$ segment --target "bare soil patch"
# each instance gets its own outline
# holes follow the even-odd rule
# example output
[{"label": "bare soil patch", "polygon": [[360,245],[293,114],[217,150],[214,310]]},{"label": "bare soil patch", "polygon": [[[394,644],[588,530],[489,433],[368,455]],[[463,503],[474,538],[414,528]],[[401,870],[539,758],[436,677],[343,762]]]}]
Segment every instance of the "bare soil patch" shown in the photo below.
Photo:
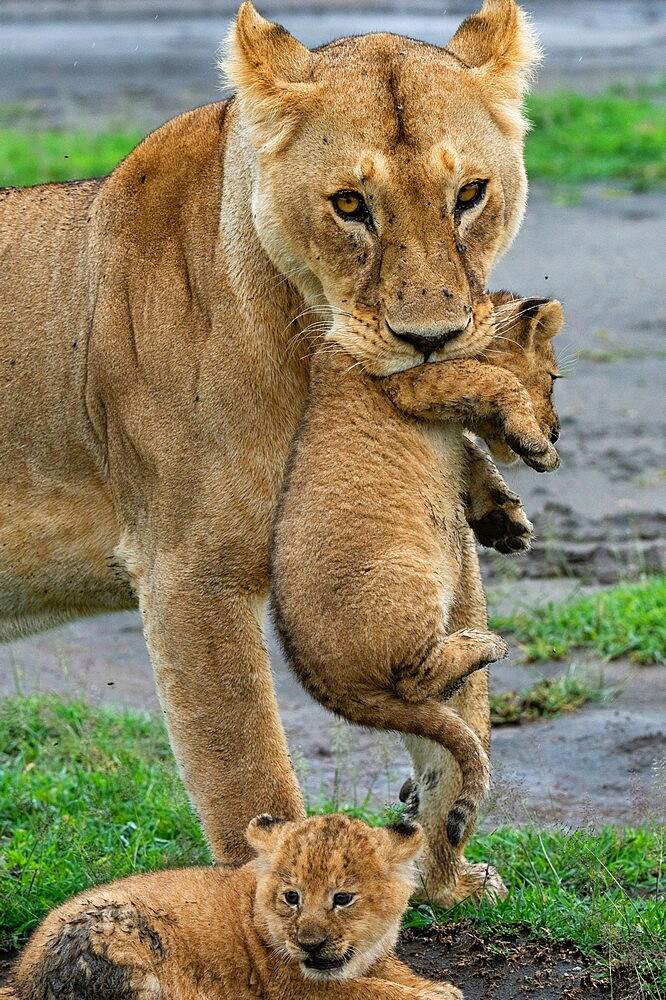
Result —
[{"label": "bare soil patch", "polygon": [[527,934],[514,935],[494,934],[490,940],[483,940],[471,925],[460,924],[450,928],[440,928],[426,934],[406,932],[399,943],[398,952],[419,974],[434,980],[444,979],[463,990],[465,1000],[555,1000],[602,1000],[611,996],[616,1000],[628,1000],[635,995],[636,984],[614,980],[612,990],[609,984],[598,983],[592,975],[589,961],[573,944],[530,940]]}]

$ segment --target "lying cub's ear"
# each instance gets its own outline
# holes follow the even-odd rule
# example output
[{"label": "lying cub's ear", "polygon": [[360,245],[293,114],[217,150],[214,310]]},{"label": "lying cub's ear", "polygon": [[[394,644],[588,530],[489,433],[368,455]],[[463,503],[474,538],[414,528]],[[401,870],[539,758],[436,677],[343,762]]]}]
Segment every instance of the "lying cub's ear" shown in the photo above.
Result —
[{"label": "lying cub's ear", "polygon": [[252,137],[259,148],[268,151],[279,149],[288,138],[297,113],[306,109],[307,97],[313,93],[313,84],[308,81],[316,56],[312,53],[281,26],[267,21],[257,13],[250,0],[246,0],[241,6],[226,41],[226,54],[222,59],[220,65],[224,80],[237,90],[243,116],[250,126]]},{"label": "lying cub's ear", "polygon": [[524,132],[526,125],[521,114],[522,99],[529,86],[536,66],[541,58],[541,47],[525,12],[512,0],[485,0],[481,10],[465,20],[446,47],[485,87],[488,95],[498,109],[505,111],[506,122]]},{"label": "lying cub's ear", "polygon": [[266,814],[262,814],[252,819],[246,830],[246,838],[259,856],[271,855],[288,826],[292,824],[288,820]]},{"label": "lying cub's ear", "polygon": [[421,852],[424,842],[424,836],[422,828],[416,823],[409,820],[403,819],[391,825],[383,828],[379,831],[384,835],[385,840],[384,849],[385,856],[390,863],[398,865],[408,862],[416,858]]}]

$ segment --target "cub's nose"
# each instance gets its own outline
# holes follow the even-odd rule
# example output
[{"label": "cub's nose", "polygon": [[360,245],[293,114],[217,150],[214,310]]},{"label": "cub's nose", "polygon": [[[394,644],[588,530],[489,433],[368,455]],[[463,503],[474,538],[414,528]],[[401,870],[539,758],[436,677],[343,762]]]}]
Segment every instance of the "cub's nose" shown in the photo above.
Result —
[{"label": "cub's nose", "polygon": [[412,331],[399,331],[392,328],[387,324],[392,334],[398,339],[411,344],[420,354],[429,355],[460,335],[467,329],[468,324],[462,327],[451,330],[431,334],[419,333]]},{"label": "cub's nose", "polygon": [[297,942],[300,948],[309,953],[314,953],[325,945],[328,940],[328,936],[321,937],[299,936],[297,938]]}]

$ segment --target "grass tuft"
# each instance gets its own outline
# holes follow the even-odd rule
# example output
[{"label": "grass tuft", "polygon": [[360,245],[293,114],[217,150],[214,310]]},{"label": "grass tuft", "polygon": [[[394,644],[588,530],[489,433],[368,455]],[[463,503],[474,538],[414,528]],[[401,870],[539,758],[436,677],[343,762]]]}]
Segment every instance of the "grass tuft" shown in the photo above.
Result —
[{"label": "grass tuft", "polygon": [[534,684],[519,691],[510,691],[490,694],[491,721],[492,725],[512,724],[550,718],[579,709],[588,702],[602,700],[610,695],[611,691],[601,685],[592,684],[586,676],[578,673],[572,668],[564,676],[555,678],[543,678]]},{"label": "grass tuft", "polygon": [[540,608],[507,616],[491,615],[491,627],[501,633],[511,633],[523,644],[526,657],[533,661],[558,660],[576,649],[587,649],[607,659],[627,656],[641,664],[665,663],[666,659],[666,574],[647,577],[638,582],[622,583],[603,592],[559,603],[550,602]]}]

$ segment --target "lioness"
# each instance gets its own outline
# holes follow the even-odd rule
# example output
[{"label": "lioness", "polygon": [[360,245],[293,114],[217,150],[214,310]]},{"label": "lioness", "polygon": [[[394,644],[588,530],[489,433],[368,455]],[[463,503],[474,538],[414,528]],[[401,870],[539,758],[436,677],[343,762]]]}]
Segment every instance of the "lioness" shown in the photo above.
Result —
[{"label": "lioness", "polygon": [[378,830],[339,814],[291,822],[264,815],[251,821],[246,835],[258,858],[241,868],[196,868],[134,876],[83,893],[51,912],[32,937],[18,961],[12,987],[0,991],[5,1000],[87,1000],[232,1000],[260,996],[268,1000],[307,1000],[324,996],[344,1000],[462,999],[462,993],[450,984],[429,982],[416,976],[393,953],[401,918],[414,883],[413,861],[424,840],[419,826],[405,821]]},{"label": "lioness", "polygon": [[[243,833],[250,818],[262,811],[298,819],[304,811],[280,722],[261,631],[268,591],[268,537],[288,448],[308,389],[309,351],[325,328],[342,322],[351,329],[346,349],[370,371],[386,375],[423,362],[478,354],[488,272],[519,228],[525,207],[522,98],[538,49],[524,15],[512,0],[487,0],[481,13],[465,21],[445,49],[385,33],[342,39],[312,52],[243,3],[230,35],[225,69],[237,91],[233,99],[185,114],[155,131],[105,179],[0,192],[0,510],[0,631],[7,640],[77,616],[139,606],[174,752],[217,859],[240,862],[252,855]],[[455,708],[487,741],[489,704],[481,672],[469,681]],[[453,627],[486,626],[471,593]],[[450,774],[450,797],[457,795],[457,773]]]},{"label": "lioness", "polygon": [[[487,436],[495,447],[509,448],[540,471],[556,469],[560,461],[553,446],[560,430],[551,395],[557,368],[551,340],[563,324],[561,304],[543,299],[524,300],[500,292],[492,298],[500,310],[491,342],[478,360],[457,360],[422,366],[381,380],[365,373],[341,347],[345,335],[331,333],[312,363],[309,396],[290,453],[277,510],[271,548],[271,573],[274,619],[290,663],[307,690],[326,707],[358,724],[411,735],[407,743],[419,763],[418,785],[423,787],[421,806],[431,855],[441,850],[444,829],[452,846],[459,846],[489,787],[488,759],[477,735],[445,702],[472,673],[507,654],[503,639],[479,627],[451,630],[450,622],[470,614],[471,599],[478,619],[485,616],[482,591],[468,589],[467,576],[476,582],[474,545],[466,519],[471,444],[461,434],[464,427]],[[457,799],[441,804],[439,784],[441,746],[452,755],[462,774]],[[430,866],[428,892],[446,894],[447,885],[436,886]]]}]

